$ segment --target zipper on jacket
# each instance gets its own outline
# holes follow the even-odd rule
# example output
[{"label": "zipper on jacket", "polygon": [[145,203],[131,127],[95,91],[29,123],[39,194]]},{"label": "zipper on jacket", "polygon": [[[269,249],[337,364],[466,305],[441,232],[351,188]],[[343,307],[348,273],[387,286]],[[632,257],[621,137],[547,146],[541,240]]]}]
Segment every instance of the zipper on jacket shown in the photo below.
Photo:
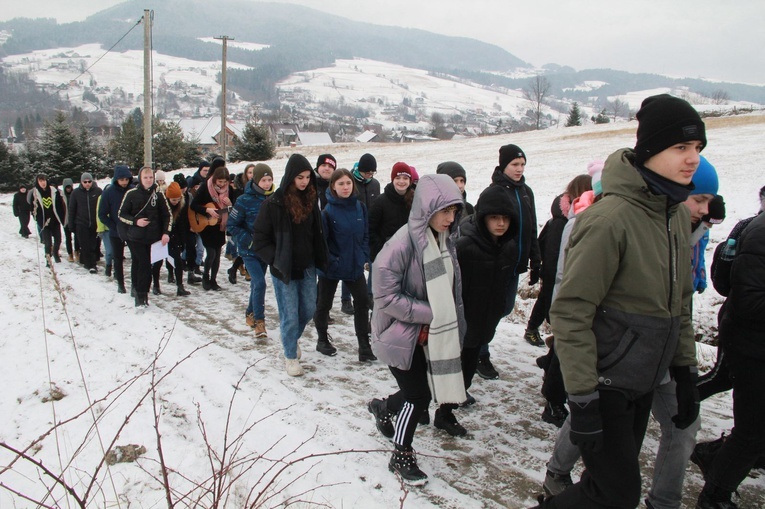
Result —
[{"label": "zipper on jacket", "polygon": [[523,235],[523,205],[520,198],[517,187],[514,189],[518,203],[519,217],[518,242],[518,255],[515,266],[514,271],[515,275],[519,274],[518,270],[522,255],[523,251],[522,237]]},{"label": "zipper on jacket", "polygon": [[667,212],[667,234],[669,253],[669,285],[670,283],[668,298],[668,312],[671,319],[672,313],[672,304],[674,291],[674,287],[676,280],[676,251],[673,247],[673,242],[671,226],[671,217],[669,209]]}]

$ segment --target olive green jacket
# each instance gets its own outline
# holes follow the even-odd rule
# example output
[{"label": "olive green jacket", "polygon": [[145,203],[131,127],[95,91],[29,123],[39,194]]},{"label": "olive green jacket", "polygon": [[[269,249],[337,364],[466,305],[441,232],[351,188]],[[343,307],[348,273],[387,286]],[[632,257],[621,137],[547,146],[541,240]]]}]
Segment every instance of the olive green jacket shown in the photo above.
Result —
[{"label": "olive green jacket", "polygon": [[566,389],[569,394],[581,395],[600,389],[620,390],[632,398],[647,393],[659,385],[669,366],[697,365],[690,309],[692,288],[690,241],[690,214],[683,204],[668,207],[666,196],[651,193],[642,177],[632,165],[634,154],[631,149],[621,149],[607,159],[602,175],[603,199],[589,207],[578,216],[566,250],[564,273],[559,292],[551,308],[550,317]]}]

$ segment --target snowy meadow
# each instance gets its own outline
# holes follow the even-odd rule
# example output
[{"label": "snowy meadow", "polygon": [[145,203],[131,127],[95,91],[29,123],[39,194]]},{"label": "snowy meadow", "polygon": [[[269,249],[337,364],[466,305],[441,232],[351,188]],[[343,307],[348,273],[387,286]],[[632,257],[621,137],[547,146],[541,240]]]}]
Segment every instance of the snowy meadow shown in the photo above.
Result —
[{"label": "snowy meadow", "polygon": [[[541,485],[557,428],[540,420],[544,400],[540,394],[542,374],[533,361],[545,351],[527,344],[522,337],[533,300],[519,297],[515,311],[500,324],[492,346],[492,358],[501,375],[499,381],[476,379],[471,390],[478,404],[456,412],[469,434],[455,439],[430,425],[419,428],[414,445],[430,482],[422,489],[405,488],[386,468],[391,444],[378,433],[365,402],[395,391],[394,378],[382,363],[359,364],[351,317],[339,312],[339,294],[330,332],[340,353],[328,358],[315,351],[316,333],[310,323],[301,341],[305,377],[288,378],[281,355],[276,304],[269,281],[266,305],[269,340],[256,340],[244,317],[249,285],[241,277],[235,286],[225,281],[226,260],[222,260],[220,293],[205,292],[195,285],[189,297],[175,297],[175,286],[164,283],[162,296],[149,295],[150,307],[137,312],[129,295],[117,295],[115,283],[101,271],[95,275],[68,261],[46,268],[41,244],[34,238],[22,239],[11,211],[12,195],[0,195],[0,243],[5,253],[0,259],[2,325],[0,375],[4,389],[0,395],[0,507],[37,507],[25,497],[43,500],[46,507],[105,507],[157,507],[162,506],[191,507],[466,508],[530,507]],[[392,165],[399,160],[416,167],[420,174],[433,173],[438,163],[452,159],[466,167],[468,199],[473,204],[490,180],[501,144],[516,143],[528,154],[527,181],[535,192],[539,227],[548,219],[551,200],[594,159],[604,159],[617,148],[634,145],[635,122],[420,144],[349,144],[295,149],[313,162],[320,153],[331,152],[348,169],[366,151],[377,157],[380,185],[388,184]],[[760,163],[765,132],[765,115],[708,119],[708,147],[703,152],[720,174],[720,191],[727,203],[727,220],[712,229],[706,259],[738,220],[757,211],[757,191],[765,182]],[[730,392],[705,400],[699,441],[714,439],[732,426]],[[721,298],[711,287],[693,300],[697,334],[713,339]],[[765,498],[765,480],[755,472],[741,487],[741,508],[761,507]],[[642,452],[644,485],[648,489],[659,428],[652,419]],[[704,481],[695,465],[688,466],[684,503],[691,508]],[[716,348],[698,344],[702,371],[712,366]],[[280,180],[289,152],[283,150],[269,163]],[[54,478],[75,489],[67,495]],[[228,166],[238,173],[245,165],[241,163]]]}]

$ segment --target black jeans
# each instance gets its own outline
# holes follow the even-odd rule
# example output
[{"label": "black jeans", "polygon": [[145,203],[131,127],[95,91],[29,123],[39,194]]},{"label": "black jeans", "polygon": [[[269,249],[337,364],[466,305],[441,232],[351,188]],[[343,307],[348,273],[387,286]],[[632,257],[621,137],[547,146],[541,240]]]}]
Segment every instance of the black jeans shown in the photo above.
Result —
[{"label": "black jeans", "polygon": [[48,256],[58,256],[61,244],[61,230],[60,225],[56,224],[52,226],[50,225],[42,229],[40,233],[44,247],[45,254]]},{"label": "black jeans", "polygon": [[527,327],[529,329],[538,329],[546,319],[549,322],[549,313],[552,301],[552,296],[554,285],[554,281],[548,284],[542,280],[541,289],[531,313]]},{"label": "black jeans", "polygon": [[136,292],[143,293],[148,293],[150,287],[152,275],[151,256],[151,245],[147,244],[128,241],[128,246],[130,250],[132,260],[131,271],[131,277],[133,286]]},{"label": "black jeans", "polygon": [[732,375],[733,387],[733,407],[734,427],[730,435],[717,454],[706,476],[706,481],[726,491],[734,491],[745,478],[758,458],[765,453],[765,371],[765,361],[732,352],[725,352],[725,359]]},{"label": "black jeans", "polygon": [[727,365],[727,359],[724,353],[724,349],[720,346],[718,346],[717,356],[715,364],[711,370],[700,377],[697,382],[697,387],[699,391],[700,399],[702,401],[715,394],[727,391],[733,388],[733,383],[731,379],[731,375]]},{"label": "black jeans", "polygon": [[[354,326],[357,339],[368,338],[369,332],[369,321],[368,298],[366,282],[363,274],[354,281],[343,281],[350,289],[354,304]],[[328,326],[328,320],[329,312],[332,306],[337,286],[339,281],[319,276],[318,280],[317,297],[317,305],[314,317],[314,323],[317,330],[321,333],[326,333]]]},{"label": "black jeans", "polygon": [[427,409],[432,398],[427,380],[427,363],[423,348],[417,344],[415,348],[411,366],[408,371],[393,367],[389,367],[399,386],[399,391],[389,396],[386,402],[388,411],[394,414],[398,414],[393,440],[394,444],[408,448],[412,444],[415,431],[420,417]]},{"label": "black jeans", "polygon": [[630,400],[620,392],[600,390],[600,410],[603,428],[604,446],[597,452],[582,450],[582,458],[586,469],[580,481],[550,500],[549,507],[557,509],[567,508],[576,509],[634,509],[640,503],[641,487],[640,467],[638,458],[650,414],[653,398],[653,391],[634,400]]},{"label": "black jeans", "polygon": [[111,246],[112,244],[113,270],[114,279],[120,284],[124,286],[124,263],[125,255],[124,257],[125,242],[118,236],[110,236]]}]

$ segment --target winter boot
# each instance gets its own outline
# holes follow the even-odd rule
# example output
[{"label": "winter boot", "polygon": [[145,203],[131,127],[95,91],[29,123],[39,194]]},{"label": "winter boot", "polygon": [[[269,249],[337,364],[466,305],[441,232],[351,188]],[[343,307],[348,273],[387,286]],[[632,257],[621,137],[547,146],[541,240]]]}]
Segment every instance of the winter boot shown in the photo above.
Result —
[{"label": "winter boot", "polygon": [[466,391],[466,399],[462,404],[461,402],[460,407],[466,407],[471,406],[476,404],[476,399],[470,393]]},{"label": "winter boot", "polygon": [[354,308],[353,304],[351,300],[341,300],[341,312],[347,315],[353,315],[354,313]]},{"label": "winter boot", "polygon": [[256,338],[267,338],[268,336],[264,318],[259,320],[255,320],[254,330]]},{"label": "winter boot", "polygon": [[[245,278],[245,281],[249,282],[250,280],[251,282],[251,277],[249,273],[245,268],[243,274]],[[244,268],[243,266],[242,268]]]},{"label": "winter boot", "polygon": [[74,254],[74,262],[79,263],[80,259],[80,253],[79,251],[75,251]]},{"label": "winter boot", "polygon": [[708,482],[704,486],[697,501],[696,509],[738,509],[737,505],[731,501],[732,492],[721,489]]},{"label": "winter boot", "polygon": [[223,289],[218,285],[218,284],[216,280],[217,279],[210,279],[210,286],[213,291],[219,291]]},{"label": "winter boot", "polygon": [[118,280],[117,283],[117,293],[121,294],[125,294],[126,292],[126,287],[125,289],[124,281],[120,280]]},{"label": "winter boot", "polygon": [[301,376],[305,373],[299,362],[299,359],[285,359],[285,363],[286,371],[288,375],[294,377]]},{"label": "winter boot", "polygon": [[325,330],[324,332],[318,331],[318,339],[317,343],[316,350],[324,355],[331,356],[335,356],[337,353],[337,349],[332,345],[331,341],[331,337]]},{"label": "winter boot", "polygon": [[547,497],[549,497],[557,495],[564,491],[573,484],[570,474],[557,474],[548,470],[546,474],[543,486],[544,492]]},{"label": "winter boot", "polygon": [[409,485],[416,486],[422,486],[427,482],[428,476],[418,467],[415,452],[411,447],[406,448],[397,444],[389,462],[389,470],[400,476],[403,482]]},{"label": "winter boot", "polygon": [[187,283],[191,285],[194,285],[199,283],[203,280],[202,279],[196,276],[193,271],[189,271],[187,277]]},{"label": "winter boot", "polygon": [[535,329],[526,329],[524,334],[524,338],[527,342],[533,346],[541,347],[546,345],[545,344],[540,335],[538,329],[534,328]]},{"label": "winter boot", "polygon": [[247,313],[246,316],[246,325],[252,328],[256,327],[255,326],[255,321],[254,314],[252,313]]},{"label": "winter boot", "polygon": [[68,258],[67,256],[68,262],[74,262],[74,258],[72,254],[68,254]]},{"label": "winter boot", "polygon": [[208,276],[204,275],[203,274],[202,281],[202,286],[205,291],[209,291],[212,290],[211,282]]},{"label": "winter boot", "polygon": [[159,281],[157,281],[153,284],[152,293],[155,295],[161,295],[161,291]]},{"label": "winter boot", "polygon": [[483,355],[479,357],[477,368],[477,372],[480,377],[484,379],[490,380],[499,379],[499,374],[491,362],[489,355]]},{"label": "winter boot", "polygon": [[395,430],[392,420],[393,414],[388,411],[386,401],[385,399],[380,400],[375,398],[370,401],[367,406],[368,411],[374,415],[376,427],[384,437],[391,438],[394,436]]},{"label": "winter boot", "polygon": [[111,277],[112,275],[112,264],[110,263],[105,265],[105,276],[107,277]]},{"label": "winter boot", "polygon": [[377,359],[372,350],[370,344],[368,336],[363,336],[358,338],[359,349],[358,353],[358,357],[360,362],[369,362],[376,361]]},{"label": "winter boot", "polygon": [[233,268],[235,267],[232,267],[227,270],[228,275],[228,279],[231,284],[237,284],[237,271]]},{"label": "winter boot", "polygon": [[702,474],[706,475],[707,472],[713,461],[726,439],[725,433],[723,432],[720,438],[713,441],[699,443],[695,446],[690,458],[692,462],[698,466]]},{"label": "winter boot", "polygon": [[180,297],[181,296],[186,296],[190,295],[190,292],[186,290],[185,289],[182,282],[179,281],[177,284],[177,290],[176,295]]},{"label": "winter boot", "polygon": [[174,274],[172,270],[171,269],[168,273],[167,281],[169,284],[173,284],[176,282]]},{"label": "winter boot", "polygon": [[435,417],[433,423],[436,428],[444,430],[451,436],[456,437],[464,436],[467,434],[467,430],[459,423],[454,415],[451,411],[438,408],[435,413]]},{"label": "winter boot", "polygon": [[140,294],[142,299],[142,301],[144,306],[149,306],[149,303],[148,292],[144,292]]},{"label": "winter boot", "polygon": [[545,406],[541,417],[543,421],[554,425],[559,428],[562,426],[565,420],[568,415],[568,411],[564,405],[555,405],[549,402]]},{"label": "winter boot", "polygon": [[142,307],[143,305],[143,300],[139,293],[135,293],[134,302],[134,306],[137,307]]},{"label": "winter boot", "polygon": [[423,426],[431,424],[430,423],[430,416],[429,411],[427,408],[420,416],[418,420],[418,425],[423,425]]},{"label": "winter boot", "polygon": [[61,259],[59,254],[58,253],[54,253],[53,256],[55,263],[61,263]]}]

